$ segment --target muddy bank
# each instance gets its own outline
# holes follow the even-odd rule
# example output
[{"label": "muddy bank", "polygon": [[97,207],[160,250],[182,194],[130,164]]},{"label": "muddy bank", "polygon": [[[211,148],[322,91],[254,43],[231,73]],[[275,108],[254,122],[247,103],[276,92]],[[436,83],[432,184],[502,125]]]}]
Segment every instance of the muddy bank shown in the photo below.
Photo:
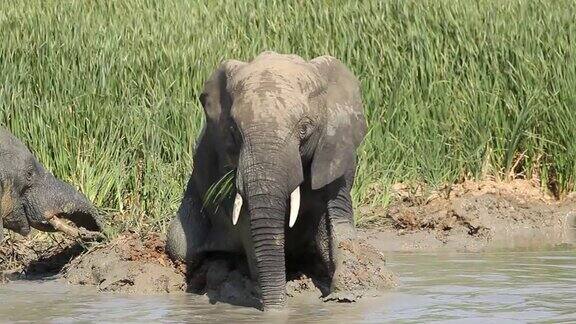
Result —
[{"label": "muddy bank", "polygon": [[[368,295],[374,295],[397,284],[397,279],[386,267],[385,254],[397,251],[407,252],[418,251],[476,252],[497,249],[547,248],[575,244],[576,194],[560,201],[544,194],[527,180],[504,183],[485,181],[456,185],[428,195],[401,185],[395,186],[395,202],[386,209],[372,208],[361,208],[357,211],[368,220],[358,230],[358,240],[354,242],[341,242],[340,249],[343,255],[343,276],[339,278],[343,290],[328,296],[329,287],[326,281],[301,272],[288,274],[287,293],[289,297],[314,296],[326,301],[349,302]],[[198,269],[188,272],[184,265],[174,263],[165,255],[163,238],[155,233],[142,237],[132,233],[124,233],[109,243],[84,246],[56,235],[44,236],[38,235],[30,239],[17,239],[17,235],[10,236],[0,247],[0,282],[45,275],[56,275],[61,281],[73,284],[95,286],[99,291],[146,294],[189,292],[207,296],[211,303],[224,302],[232,304],[257,307],[258,301],[256,288],[250,279],[246,263],[239,256],[227,255],[210,256]]]},{"label": "muddy bank", "polygon": [[157,234],[151,234],[141,237],[133,233],[125,233],[110,242],[88,244],[78,242],[58,234],[48,236],[44,234],[35,235],[27,239],[13,234],[0,246],[0,283],[12,280],[20,280],[44,278],[48,277],[52,279],[63,281],[71,284],[95,286],[100,292],[116,292],[145,294],[183,292],[185,288],[184,267],[171,261],[167,256],[164,250],[164,240]]},{"label": "muddy bank", "polygon": [[387,252],[396,251],[406,252],[423,251],[475,252],[499,249],[523,249],[548,248],[575,244],[576,208],[576,194],[559,201],[543,193],[529,181],[516,180],[509,183],[502,183],[490,181],[476,182],[466,182],[426,196],[417,191],[410,191],[408,187],[400,185],[395,186],[395,202],[385,210],[373,209],[360,209],[364,216],[373,220],[363,225],[362,236],[379,250]]},{"label": "muddy bank", "polygon": [[164,250],[164,241],[156,234],[151,234],[141,238],[133,233],[127,233],[106,244],[96,246],[67,265],[61,270],[62,280],[72,284],[96,286],[99,291],[106,292],[138,293],[143,294],[165,293],[184,292],[185,285],[184,267],[171,261],[167,256]]},{"label": "muddy bank", "polygon": [[50,276],[58,274],[63,267],[85,251],[88,246],[80,244],[61,235],[56,234],[37,233],[28,237],[22,237],[13,233],[9,234],[5,240],[0,245],[0,280],[16,279],[21,278],[34,278]]},{"label": "muddy bank", "polygon": [[[320,278],[315,278],[309,274],[302,272],[288,273],[286,290],[288,298],[309,297],[316,297],[328,302],[353,302],[365,296],[375,296],[380,292],[397,286],[398,279],[386,266],[386,261],[384,255],[362,240],[355,242],[346,241],[341,243],[339,248],[342,253],[342,263],[339,292],[330,293],[330,283]],[[243,258],[216,256],[205,261],[202,266],[194,271],[189,279],[188,291],[200,294],[206,294],[212,302],[223,302],[245,306],[258,307],[259,303],[257,289],[250,277],[247,264]]]},{"label": "muddy bank", "polygon": [[[90,247],[81,246],[71,241],[62,241],[55,246],[48,247],[35,240],[11,242],[2,251],[1,258],[12,260],[9,267],[3,262],[1,281],[36,278],[40,276],[53,276],[57,280],[70,284],[92,286],[101,292],[114,293],[147,294],[181,293],[188,292],[206,296],[211,303],[222,302],[241,306],[259,307],[259,301],[257,289],[250,277],[248,267],[243,257],[232,255],[216,255],[208,257],[198,269],[186,269],[185,265],[173,262],[167,256],[164,249],[165,241],[156,234],[151,234],[141,237],[133,233],[126,233],[107,243],[96,244]],[[384,255],[362,240],[355,242],[345,241],[340,244],[343,258],[341,282],[341,291],[328,295],[329,283],[321,278],[314,278],[309,274],[300,272],[288,274],[287,291],[288,298],[315,297],[334,302],[352,302],[360,298],[373,295],[397,285],[397,279],[386,267]]]},{"label": "muddy bank", "polygon": [[[198,269],[186,269],[184,265],[172,262],[166,255],[164,249],[164,241],[154,234],[140,239],[136,234],[126,234],[119,237],[108,244],[94,248],[74,260],[63,268],[61,280],[72,284],[96,286],[99,291],[144,294],[189,292],[207,296],[212,303],[221,302],[245,306],[258,307],[259,303],[257,288],[250,279],[248,267],[243,257],[231,255],[216,255],[207,258]],[[343,242],[341,246],[344,258],[344,291],[324,299],[334,301],[353,301],[366,295],[395,286],[397,282],[396,277],[385,267],[385,256],[366,243]],[[319,298],[325,297],[329,288],[327,283],[314,279],[303,273],[290,273],[288,276],[287,293],[289,297],[298,297],[304,295],[313,295]]]}]

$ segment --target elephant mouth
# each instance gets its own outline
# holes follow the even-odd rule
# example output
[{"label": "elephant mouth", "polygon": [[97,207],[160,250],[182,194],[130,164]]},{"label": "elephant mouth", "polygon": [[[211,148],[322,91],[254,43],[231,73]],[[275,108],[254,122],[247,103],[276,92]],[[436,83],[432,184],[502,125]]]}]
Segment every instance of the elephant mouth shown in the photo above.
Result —
[{"label": "elephant mouth", "polygon": [[45,212],[41,221],[30,218],[28,214],[26,214],[27,221],[30,226],[45,232],[60,232],[71,238],[87,242],[92,241],[101,241],[105,239],[105,235],[102,233],[103,227],[95,216],[86,212],[65,213]]},{"label": "elephant mouth", "polygon": [[64,219],[72,223],[79,228],[83,228],[89,231],[96,232],[100,232],[103,230],[103,226],[95,214],[95,212],[77,211],[72,213],[61,213],[53,215],[52,219]]},{"label": "elephant mouth", "polygon": [[83,241],[100,241],[105,239],[100,222],[94,216],[89,213],[83,212],[76,212],[71,214],[59,213],[45,213],[44,217],[49,225],[56,231],[60,232],[70,237],[82,240]]}]

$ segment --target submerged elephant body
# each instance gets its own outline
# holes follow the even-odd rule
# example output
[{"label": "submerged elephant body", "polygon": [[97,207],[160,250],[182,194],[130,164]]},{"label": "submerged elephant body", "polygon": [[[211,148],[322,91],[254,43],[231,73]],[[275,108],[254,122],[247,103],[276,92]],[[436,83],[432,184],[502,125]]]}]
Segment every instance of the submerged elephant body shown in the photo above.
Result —
[{"label": "submerged elephant body", "polygon": [[[307,62],[297,56],[264,52],[249,63],[232,60],[224,62],[207,81],[200,99],[206,113],[206,124],[198,142],[194,159],[194,167],[180,208],[168,231],[167,250],[174,257],[193,264],[200,262],[206,253],[223,251],[242,253],[246,255],[252,276],[259,284],[264,309],[280,307],[285,303],[286,267],[287,259],[301,263],[312,260],[321,265],[322,274],[331,280],[333,289],[338,289],[338,242],[355,236],[352,204],[350,194],[355,175],[356,151],[366,132],[359,82],[347,68],[335,58],[324,56]],[[231,170],[236,170],[235,184],[236,198],[227,199],[218,210],[204,208],[203,199],[210,186]]]},{"label": "submerged elephant body", "polygon": [[68,219],[77,225],[91,231],[98,231],[102,229],[100,220],[95,210],[86,198],[71,186],[57,179],[42,167],[25,145],[4,129],[0,128],[0,242],[3,235],[3,227],[26,236],[32,227],[44,231],[55,231],[60,229],[54,227],[54,220],[60,217]]}]

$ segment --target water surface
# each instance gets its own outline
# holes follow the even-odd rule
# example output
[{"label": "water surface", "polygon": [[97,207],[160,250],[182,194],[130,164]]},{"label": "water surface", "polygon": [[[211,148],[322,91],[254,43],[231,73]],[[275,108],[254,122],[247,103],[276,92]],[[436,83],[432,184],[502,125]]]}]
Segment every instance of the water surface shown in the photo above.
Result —
[{"label": "water surface", "polygon": [[260,321],[271,322],[317,323],[321,322],[342,323],[427,322],[525,322],[529,321],[576,322],[576,250],[512,252],[496,252],[477,254],[394,254],[389,256],[389,265],[401,278],[401,286],[376,298],[366,298],[354,304],[323,303],[313,299],[292,300],[284,312],[267,314],[251,309],[223,304],[210,305],[203,297],[192,295],[153,296],[117,295],[96,293],[93,289],[63,285],[52,281],[14,282],[0,287],[0,322],[36,321],[61,323],[101,321],[114,322],[161,322],[180,321],[210,323],[231,323]]}]

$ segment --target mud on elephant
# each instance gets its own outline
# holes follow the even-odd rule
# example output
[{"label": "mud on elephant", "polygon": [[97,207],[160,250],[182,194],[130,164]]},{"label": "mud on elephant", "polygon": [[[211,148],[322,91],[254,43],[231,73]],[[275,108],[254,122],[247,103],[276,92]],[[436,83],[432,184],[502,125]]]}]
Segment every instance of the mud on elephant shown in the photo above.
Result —
[{"label": "mud on elephant", "polygon": [[[32,227],[44,231],[60,231],[75,236],[98,236],[102,226],[96,211],[86,198],[71,186],[57,179],[45,169],[34,157],[24,144],[6,130],[0,127],[0,243],[3,238],[4,228],[26,235],[30,232]],[[80,228],[70,225],[61,219],[67,219]]]},{"label": "mud on elephant", "polygon": [[[286,266],[303,264],[305,259],[319,265],[319,275],[329,279],[331,291],[338,290],[339,262],[338,241],[355,237],[353,213],[350,191],[355,177],[356,151],[366,132],[359,82],[343,63],[333,57],[323,56],[307,62],[298,56],[264,52],[249,63],[232,60],[225,61],[206,82],[200,99],[205,111],[206,123],[196,148],[193,170],[179,210],[168,231],[167,248],[172,257],[194,264],[200,263],[206,254],[220,251],[246,254],[252,277],[259,285],[263,310],[277,308],[285,305]],[[236,170],[235,185],[236,194],[227,199],[218,210],[203,208],[203,198],[210,186],[231,170]]]}]

